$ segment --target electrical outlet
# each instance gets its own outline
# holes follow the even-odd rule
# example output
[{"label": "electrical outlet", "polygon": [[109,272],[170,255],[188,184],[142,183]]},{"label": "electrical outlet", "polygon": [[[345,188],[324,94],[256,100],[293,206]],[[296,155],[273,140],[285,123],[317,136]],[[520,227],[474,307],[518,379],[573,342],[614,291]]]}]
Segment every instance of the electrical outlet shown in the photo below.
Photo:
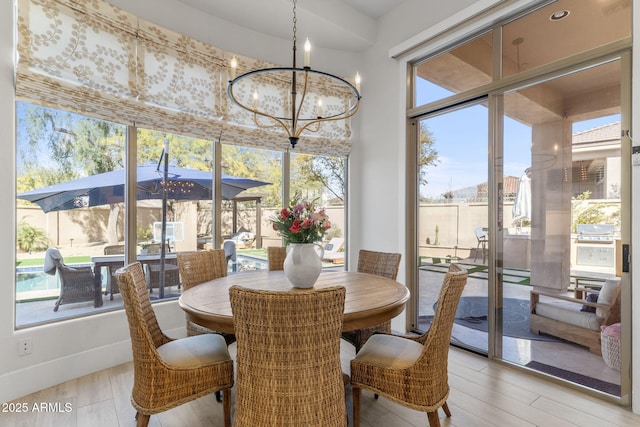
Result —
[{"label": "electrical outlet", "polygon": [[32,338],[30,337],[27,337],[19,339],[18,344],[18,355],[21,356],[27,355],[32,353]]}]

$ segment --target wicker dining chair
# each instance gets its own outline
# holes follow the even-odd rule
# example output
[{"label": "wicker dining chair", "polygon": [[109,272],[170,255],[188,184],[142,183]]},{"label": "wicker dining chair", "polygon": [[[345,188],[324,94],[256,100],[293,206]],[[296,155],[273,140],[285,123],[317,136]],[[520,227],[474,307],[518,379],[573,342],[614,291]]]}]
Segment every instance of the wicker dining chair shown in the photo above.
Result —
[{"label": "wicker dining chair", "polygon": [[[360,250],[359,254],[357,271],[359,272],[377,275],[396,280],[401,258],[401,254],[397,253],[388,253],[365,250]],[[391,333],[391,321],[390,320],[381,324],[353,331],[343,332],[341,337],[353,344],[357,353],[371,335],[375,333]]]},{"label": "wicker dining chair", "polygon": [[137,426],[147,426],[151,415],[162,412],[208,394],[223,390],[224,426],[230,427],[231,397],[231,389],[234,383],[233,363],[225,342],[221,335],[207,334],[179,339],[172,339],[165,335],[160,328],[150,302],[142,266],[137,262],[117,270],[116,274],[128,320],[133,352],[134,380],[131,401],[136,411]]},{"label": "wicker dining chair", "polygon": [[[182,252],[176,253],[178,266],[182,280],[183,292],[194,286],[208,281],[227,276],[227,263],[224,249],[217,249],[206,251]],[[199,325],[187,319],[186,322],[187,336],[193,336],[208,333],[219,333],[224,337],[228,345],[235,342],[235,336],[232,334],[221,333]]]},{"label": "wicker dining chair", "polygon": [[345,295],[345,287],[332,287],[320,289],[297,289],[289,291],[270,291],[249,289],[233,285],[229,290],[237,343],[237,378],[234,423],[236,427],[273,426],[347,426],[347,419],[343,379],[340,358],[340,332],[342,327]]},{"label": "wicker dining chair", "polygon": [[279,270],[284,270],[284,261],[286,257],[286,247],[267,247],[268,266],[268,270],[272,271]]},{"label": "wicker dining chair", "polygon": [[445,275],[436,306],[435,316],[428,331],[419,337],[408,337],[385,334],[374,334],[351,362],[351,379],[353,399],[353,419],[355,427],[359,427],[361,389],[366,389],[409,408],[427,412],[430,427],[440,426],[437,410],[442,407],[447,417],[452,416],[446,402],[449,394],[448,375],[448,354],[452,329],[459,300],[467,279],[467,271],[452,263],[449,270]]}]

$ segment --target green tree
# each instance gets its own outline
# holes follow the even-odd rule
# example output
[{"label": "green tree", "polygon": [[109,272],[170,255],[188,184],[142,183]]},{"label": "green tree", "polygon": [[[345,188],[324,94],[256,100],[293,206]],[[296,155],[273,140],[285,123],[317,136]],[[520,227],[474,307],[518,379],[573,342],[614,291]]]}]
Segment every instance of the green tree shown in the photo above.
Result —
[{"label": "green tree", "polygon": [[620,226],[620,204],[610,204],[594,201],[588,201],[591,195],[591,191],[586,191],[581,194],[572,198],[572,232],[577,233],[577,224],[613,224],[618,230]]},{"label": "green tree", "polygon": [[222,152],[222,172],[227,175],[237,176],[271,183],[271,185],[254,188],[247,190],[247,193],[257,193],[266,195],[262,201],[263,205],[268,206],[280,206],[282,203],[281,191],[282,171],[281,153],[272,151],[253,148],[231,145],[223,145]]},{"label": "green tree", "polygon": [[323,193],[328,193],[332,198],[344,204],[345,186],[345,160],[340,158],[308,155],[304,154],[297,154],[292,163],[292,175],[291,190],[292,193],[305,199],[312,200],[322,197]]},{"label": "green tree", "polygon": [[[124,160],[125,126],[120,125],[67,112],[19,102],[18,111],[20,135],[18,150],[18,163],[17,186],[19,192],[25,191],[74,179],[79,177],[97,174],[123,168]],[[117,219],[121,204],[112,204],[107,229],[107,240],[111,243],[117,242]]]},{"label": "green tree", "polygon": [[428,184],[427,176],[429,168],[437,166],[439,162],[437,150],[434,148],[435,140],[431,131],[422,123],[420,129],[419,142],[420,146],[418,163],[419,167],[419,181],[420,185]]},{"label": "green tree", "polygon": [[28,223],[25,216],[18,225],[17,230],[17,242],[19,249],[25,252],[30,252],[34,250],[42,250],[47,248],[49,241],[45,231],[39,228],[33,226]]}]

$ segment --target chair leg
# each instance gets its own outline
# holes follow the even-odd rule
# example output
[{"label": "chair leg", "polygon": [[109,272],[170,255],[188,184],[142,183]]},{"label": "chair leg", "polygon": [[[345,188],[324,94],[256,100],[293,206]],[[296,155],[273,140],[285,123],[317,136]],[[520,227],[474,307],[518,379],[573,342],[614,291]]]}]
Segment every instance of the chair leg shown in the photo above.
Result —
[{"label": "chair leg", "polygon": [[231,388],[228,388],[223,391],[224,396],[223,397],[223,404],[224,422],[224,426],[226,427],[230,427],[231,425]]},{"label": "chair leg", "polygon": [[353,416],[353,427],[359,427],[360,409],[360,388],[356,387],[352,385],[352,394]]},{"label": "chair leg", "polygon": [[136,426],[139,427],[147,427],[150,419],[150,415],[146,414],[142,414],[138,412],[136,414]]},{"label": "chair leg", "polygon": [[221,391],[216,391],[215,393],[215,397],[217,402],[222,402],[222,396]]},{"label": "chair leg", "polygon": [[445,414],[447,417],[451,417],[451,413],[448,407],[447,402],[445,402],[442,407],[442,408],[445,413]]},{"label": "chair leg", "polygon": [[440,423],[438,415],[437,410],[436,411],[430,412],[427,413],[428,418],[430,427],[440,427]]}]

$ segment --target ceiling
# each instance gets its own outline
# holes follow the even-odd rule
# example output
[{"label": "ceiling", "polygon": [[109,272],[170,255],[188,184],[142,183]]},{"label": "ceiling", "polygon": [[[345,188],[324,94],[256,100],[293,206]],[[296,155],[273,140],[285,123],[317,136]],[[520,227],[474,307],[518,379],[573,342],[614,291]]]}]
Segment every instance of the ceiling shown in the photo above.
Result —
[{"label": "ceiling", "polygon": [[[314,46],[353,52],[360,52],[369,48],[375,43],[377,32],[377,19],[406,0],[297,0],[297,38],[302,39],[308,37]],[[293,0],[198,0],[179,0],[181,3],[229,22],[266,34],[285,39],[292,39],[293,15]]]},{"label": "ceiling", "polygon": [[[594,48],[631,37],[631,2],[624,0],[601,0],[590,2],[582,0],[559,0],[507,24],[502,29],[504,44],[502,52],[502,73],[506,77],[533,69]],[[510,94],[505,99],[505,108],[510,117],[528,124],[547,122],[559,117],[569,117],[573,122],[620,113],[620,64],[618,60],[610,63],[546,81]],[[492,82],[492,34],[487,34],[419,65],[417,75],[455,94]],[[565,10],[569,12],[565,19],[551,20],[551,16]]]}]

